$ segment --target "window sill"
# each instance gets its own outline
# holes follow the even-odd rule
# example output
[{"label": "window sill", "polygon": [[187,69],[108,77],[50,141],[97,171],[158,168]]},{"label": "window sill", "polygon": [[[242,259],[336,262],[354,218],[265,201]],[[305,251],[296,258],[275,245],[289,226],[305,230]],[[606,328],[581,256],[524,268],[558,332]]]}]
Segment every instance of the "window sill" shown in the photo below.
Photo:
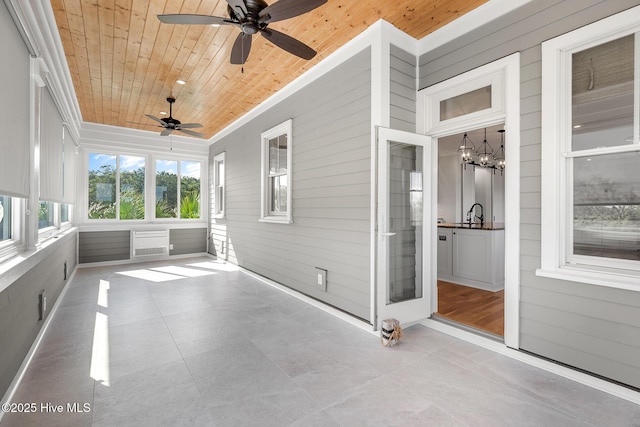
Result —
[{"label": "window sill", "polygon": [[72,227],[60,233],[53,238],[49,239],[45,242],[38,244],[36,250],[28,250],[19,252],[14,256],[0,263],[0,292],[4,291],[8,287],[19,278],[52,253],[57,247],[56,243],[64,241],[71,236],[75,235],[77,231],[76,227]]},{"label": "window sill", "polygon": [[629,271],[628,273],[612,272],[606,272],[593,269],[566,266],[554,269],[537,269],[535,273],[537,276],[576,282],[625,290],[640,291],[640,273],[636,273]]},{"label": "window sill", "polygon": [[270,223],[289,224],[294,223],[292,219],[288,217],[263,217],[265,218],[261,218],[258,220],[259,222]]}]

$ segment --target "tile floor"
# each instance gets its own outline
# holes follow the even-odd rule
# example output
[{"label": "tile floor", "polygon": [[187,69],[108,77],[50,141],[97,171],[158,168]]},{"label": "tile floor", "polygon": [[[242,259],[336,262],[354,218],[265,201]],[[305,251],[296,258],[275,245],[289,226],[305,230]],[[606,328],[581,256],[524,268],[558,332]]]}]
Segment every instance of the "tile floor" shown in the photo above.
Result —
[{"label": "tile floor", "polygon": [[[229,266],[203,257],[172,262],[78,269],[15,396],[14,402],[36,403],[36,413],[5,415],[1,427],[23,426],[413,426],[640,426],[640,406],[630,403],[419,325],[407,329],[400,345],[385,349],[374,335],[336,318]],[[62,404],[62,413],[51,411]]]}]

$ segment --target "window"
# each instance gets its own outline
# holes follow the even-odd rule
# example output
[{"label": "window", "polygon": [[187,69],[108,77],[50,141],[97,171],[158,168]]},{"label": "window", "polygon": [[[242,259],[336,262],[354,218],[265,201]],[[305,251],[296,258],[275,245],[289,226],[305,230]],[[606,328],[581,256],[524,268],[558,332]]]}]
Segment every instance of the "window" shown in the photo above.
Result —
[{"label": "window", "polygon": [[225,152],[214,156],[213,167],[213,175],[214,179],[213,184],[213,212],[215,218],[224,218],[225,212]]},{"label": "window", "polygon": [[156,195],[155,218],[177,218],[178,214],[178,161],[156,160]]},{"label": "window", "polygon": [[156,160],[155,215],[156,218],[167,218],[196,219],[200,218],[201,161]]},{"label": "window", "polygon": [[542,143],[542,267],[538,274],[583,281],[590,283],[620,287],[637,283],[640,272],[640,101],[640,8],[635,8],[559,37],[543,44]]},{"label": "window", "polygon": [[38,229],[43,230],[55,226],[55,204],[52,202],[40,201],[38,211]]},{"label": "window", "polygon": [[292,149],[292,121],[289,120],[261,134],[262,144],[262,202],[261,217],[262,221],[290,223],[292,219],[291,210],[291,175]]},{"label": "window", "polygon": [[0,243],[12,239],[12,201],[11,197],[5,196],[0,196]]},{"label": "window", "polygon": [[201,163],[196,161],[180,161],[180,219],[196,219],[200,218],[200,203],[201,173]]},{"label": "window", "polygon": [[142,157],[122,155],[118,156],[105,154],[89,153],[89,180],[88,219],[97,219],[143,220],[145,216],[145,159]]},{"label": "window", "polygon": [[70,205],[68,204],[61,204],[60,207],[60,222],[62,223],[66,223],[71,221],[70,214]]}]

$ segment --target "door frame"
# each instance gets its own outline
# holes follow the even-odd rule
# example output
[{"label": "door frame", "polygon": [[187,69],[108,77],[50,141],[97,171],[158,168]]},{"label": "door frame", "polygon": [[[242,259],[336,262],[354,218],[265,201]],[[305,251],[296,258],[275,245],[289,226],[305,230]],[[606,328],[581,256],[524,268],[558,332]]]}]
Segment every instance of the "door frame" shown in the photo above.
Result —
[{"label": "door frame", "polygon": [[[425,135],[399,130],[376,126],[376,153],[375,157],[376,167],[376,183],[375,198],[376,202],[374,234],[375,238],[375,249],[374,266],[375,285],[373,289],[373,304],[374,314],[372,320],[374,330],[378,330],[383,316],[399,317],[402,324],[406,326],[423,320],[431,316],[432,299],[433,293],[430,285],[437,276],[432,252],[433,248],[430,243],[435,237],[433,229],[430,225],[434,222],[433,209],[429,209],[433,186],[434,170],[430,167],[434,148],[433,139]],[[387,253],[387,242],[393,236],[387,236],[386,222],[382,219],[386,217],[389,204],[386,195],[383,195],[383,189],[387,187],[380,183],[387,182],[388,176],[386,167],[381,167],[384,160],[388,161],[388,155],[381,150],[387,150],[387,144],[390,140],[423,147],[423,177],[422,248],[422,297],[410,300],[394,303],[390,309],[385,308],[386,304],[382,300],[386,288],[388,273],[388,257],[383,258]],[[408,320],[399,313],[409,312]]]},{"label": "door frame", "polygon": [[[504,345],[515,349],[519,348],[520,257],[520,56],[518,52],[508,56],[451,78],[442,82],[418,91],[416,124],[418,133],[436,138],[463,132],[469,129],[478,128],[503,123],[506,132],[505,153],[505,278]],[[492,102],[492,108],[447,120],[440,121],[438,112],[440,101],[487,85],[489,83],[498,95],[496,103]],[[432,181],[432,196],[431,207],[437,212],[437,179]],[[433,261],[437,262],[437,242],[434,238],[432,245]],[[437,171],[437,153],[432,159],[432,167]],[[432,288],[437,288],[437,277],[432,283]],[[438,225],[432,224],[435,234]]]}]

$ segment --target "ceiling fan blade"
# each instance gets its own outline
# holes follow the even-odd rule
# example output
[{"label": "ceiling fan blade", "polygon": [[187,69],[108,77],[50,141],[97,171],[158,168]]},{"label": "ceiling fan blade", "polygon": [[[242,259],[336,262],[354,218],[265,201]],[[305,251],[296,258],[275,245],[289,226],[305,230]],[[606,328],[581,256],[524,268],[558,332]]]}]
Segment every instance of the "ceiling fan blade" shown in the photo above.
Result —
[{"label": "ceiling fan blade", "polygon": [[175,129],[178,131],[186,134],[192,136],[200,138],[204,138],[205,135],[197,132],[184,129]]},{"label": "ceiling fan blade", "polygon": [[264,23],[274,22],[288,19],[308,12],[326,3],[329,0],[278,0],[278,1],[261,10],[259,14],[259,22]]},{"label": "ceiling fan blade", "polygon": [[166,128],[159,134],[162,136],[166,136],[170,134],[174,130],[170,128]]},{"label": "ceiling fan blade", "polygon": [[241,19],[245,18],[248,14],[246,6],[243,0],[226,0],[228,4],[236,15]]},{"label": "ceiling fan blade", "polygon": [[154,116],[149,114],[145,114],[145,116],[160,123],[164,126],[168,125],[167,124],[167,123],[160,119]]},{"label": "ceiling fan blade", "polygon": [[261,30],[262,35],[277,46],[301,58],[308,60],[312,59],[316,55],[316,51],[305,44],[294,38],[278,31],[266,28]]},{"label": "ceiling fan blade", "polygon": [[225,18],[215,16],[192,14],[166,14],[162,15],[156,15],[161,22],[169,24],[205,25],[228,25],[234,23]]},{"label": "ceiling fan blade", "polygon": [[203,125],[199,123],[181,123],[179,126],[179,128],[183,129],[190,128],[199,128],[203,127]]},{"label": "ceiling fan blade", "polygon": [[230,60],[230,64],[243,64],[245,63],[251,49],[252,41],[252,36],[245,34],[241,32],[236,39],[232,48]]}]

